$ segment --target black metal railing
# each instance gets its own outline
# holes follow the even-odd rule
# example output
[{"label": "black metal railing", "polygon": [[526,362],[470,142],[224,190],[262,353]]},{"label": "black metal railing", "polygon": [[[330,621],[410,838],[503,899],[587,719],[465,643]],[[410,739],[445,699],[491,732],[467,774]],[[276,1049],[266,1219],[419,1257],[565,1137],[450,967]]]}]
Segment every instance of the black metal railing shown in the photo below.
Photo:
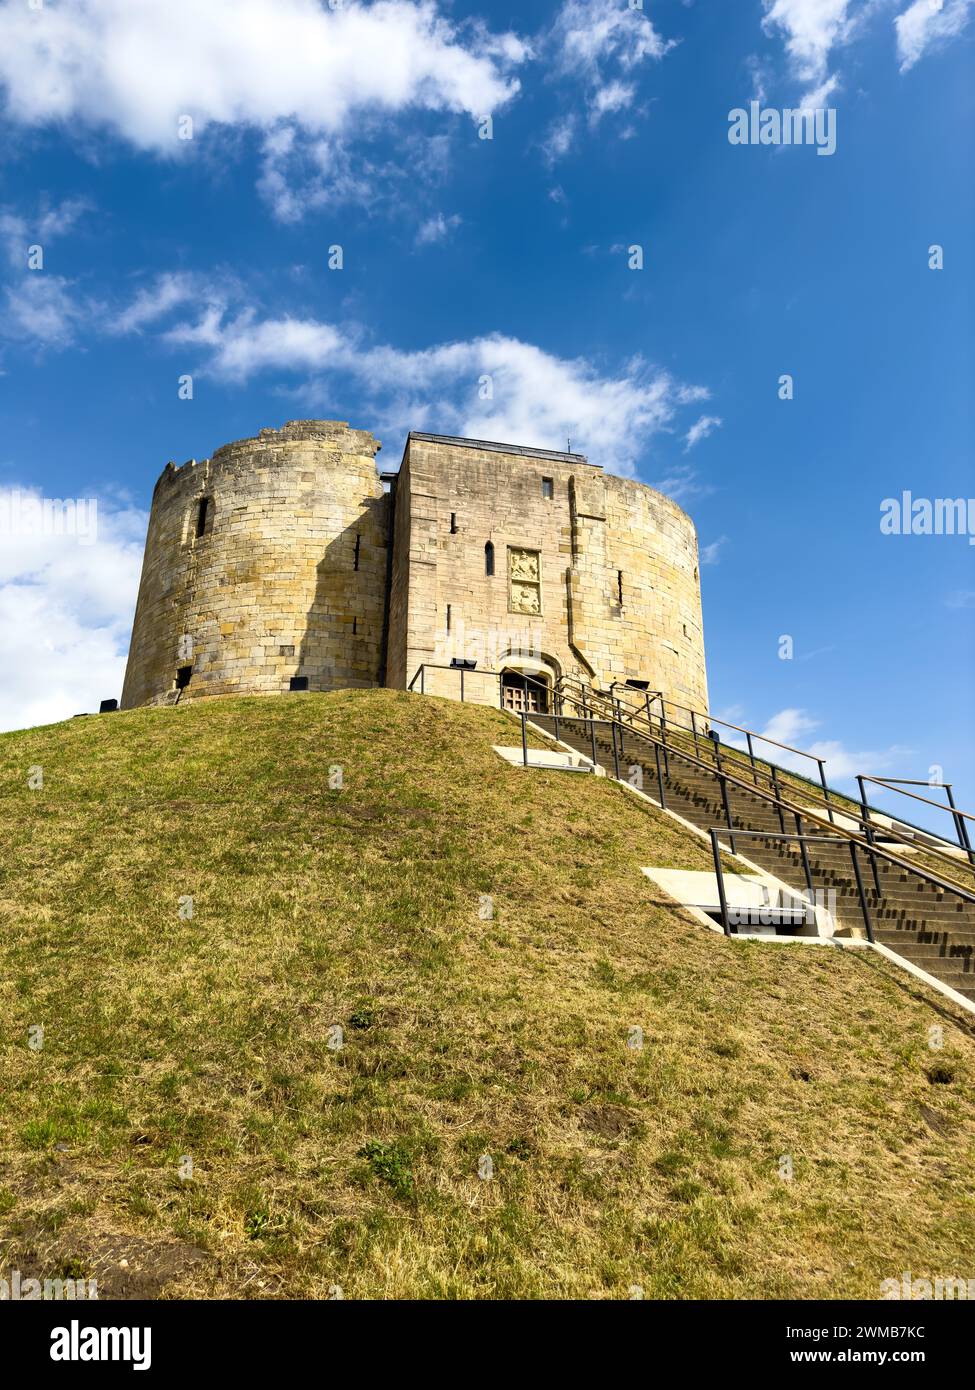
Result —
[{"label": "black metal railing", "polygon": [[[857,778],[860,790],[860,798],[865,818],[869,819],[869,812],[875,809],[868,806],[864,785],[869,782],[934,808],[949,815],[952,819],[959,847],[964,851],[969,863],[975,867],[975,854],[966,822],[971,821],[975,825],[975,816],[956,807],[951,783],[936,784],[944,789],[947,797],[947,805],[904,789],[909,786],[931,786],[930,782],[900,778],[883,778],[859,774]],[[887,813],[879,813],[881,828],[886,828],[883,823],[889,820],[925,837],[933,837],[945,844],[949,843],[947,838],[936,832],[917,826],[901,817],[891,816]]]},{"label": "black metal railing", "polygon": [[[662,700],[658,692],[641,692],[649,709],[628,707],[624,722],[638,732],[641,727],[659,735],[668,752],[682,746],[694,748],[695,755],[707,763],[706,748],[719,770],[723,760],[747,762],[749,774],[756,787],[763,783],[777,798],[781,789],[791,781],[800,783],[814,802],[819,799],[829,824],[836,825],[838,816],[845,816],[860,826],[866,840],[897,839],[897,827],[903,827],[905,838],[924,837],[923,849],[950,874],[975,868],[975,855],[968,837],[966,822],[975,821],[975,817],[955,806],[949,783],[949,807],[937,802],[927,803],[954,816],[958,843],[965,852],[968,862],[960,863],[955,843],[939,833],[871,805],[866,798],[862,784],[860,803],[827,784],[823,759],[743,728],[699,714],[689,707]],[[782,749],[812,759],[819,766],[819,784],[794,769],[786,769],[755,753],[754,740],[762,738]],[[746,748],[722,743],[714,729],[702,730],[700,722],[719,723],[746,735]],[[583,699],[590,707],[600,702],[605,710],[611,704],[618,718],[619,696],[587,690],[584,697],[572,692],[573,701]],[[667,706],[690,715],[690,725],[679,726],[665,715]],[[892,786],[898,779],[867,778],[863,780]],[[659,698],[662,712],[654,715],[652,702]],[[919,802],[927,799],[915,796]]]},{"label": "black metal railing", "polygon": [[[731,809],[730,788],[745,792],[774,808],[780,833],[760,832],[770,839],[798,841],[805,869],[809,869],[803,841],[812,838],[803,831],[804,821],[836,833],[828,837],[853,842],[867,854],[878,898],[883,896],[879,865],[885,862],[969,903],[975,904],[975,891],[896,854],[882,842],[896,834],[895,825],[919,829],[868,804],[862,788],[860,803],[829,787],[824,778],[819,788],[811,779],[756,755],[753,740],[764,736],[664,699],[659,692],[640,692],[644,697],[642,708],[623,707],[617,695],[603,692],[574,676],[562,676],[553,684],[520,673],[485,671],[476,674],[497,679],[499,704],[504,708],[504,680],[510,684],[515,673],[527,699],[530,686],[551,701],[551,709],[512,711],[521,714],[524,763],[527,767],[527,720],[535,714],[552,717],[559,742],[565,721],[583,722],[594,768],[599,763],[596,726],[605,726],[615,779],[620,781],[620,758],[626,733],[652,746],[661,808],[666,809],[665,778],[669,778],[671,756],[717,778],[732,854],[738,837],[757,833],[735,824]],[[798,805],[790,796],[789,780],[797,780],[824,800],[821,808]],[[452,670],[460,677],[461,699],[464,695],[464,668],[426,663],[420,666],[408,686],[411,691],[419,678],[421,694],[425,689],[425,669]],[[721,724],[746,735],[745,750],[724,744],[712,724]],[[957,870],[959,861],[938,846],[925,845],[926,851]],[[821,768],[824,759],[768,738],[778,748],[813,759]],[[692,716],[684,726],[666,716],[668,707]],[[954,815],[968,820],[975,818],[953,806]],[[786,830],[786,820],[795,823],[797,834]],[[850,828],[835,819],[839,815],[851,823]],[[659,715],[650,710],[659,701]],[[747,762],[737,756],[747,752]],[[931,838],[935,832],[921,831]]]},{"label": "black metal railing", "polygon": [[[810,868],[804,844],[812,838],[806,829],[807,823],[833,833],[818,838],[852,842],[869,859],[878,899],[884,896],[879,865],[888,863],[943,892],[948,892],[969,904],[975,904],[975,892],[919,865],[911,863],[887,848],[861,826],[860,832],[839,824],[832,825],[825,815],[794,803],[780,784],[773,791],[740,777],[723,765],[718,751],[716,766],[672,744],[666,750],[667,754],[717,778],[726,825],[723,829],[732,853],[737,853],[737,838],[748,835],[775,840],[798,842],[807,882]],[[620,739],[625,733],[649,745],[657,744],[655,763],[659,773],[665,763],[663,744],[650,732],[625,726],[618,720],[566,715],[563,708],[562,718],[588,726],[587,735],[596,747],[596,726],[601,725],[610,731],[606,736],[618,781]],[[777,834],[735,824],[731,806],[731,789],[745,793],[772,806],[781,828]],[[786,830],[786,818],[795,825],[795,832]],[[860,826],[859,817],[850,814],[849,820]]]},{"label": "black metal railing", "polygon": [[[848,844],[850,851],[854,876],[867,939],[872,943],[875,941],[873,923],[858,856],[857,842],[835,835],[810,835],[798,829],[795,833],[774,834],[764,830],[746,830],[738,829],[735,836],[751,836],[774,841],[796,841],[800,844],[810,908],[815,912],[817,906],[815,885],[806,845],[812,843]],[[725,936],[733,936],[718,835],[725,832],[723,827],[712,827],[709,831],[716,876],[722,926]]]}]

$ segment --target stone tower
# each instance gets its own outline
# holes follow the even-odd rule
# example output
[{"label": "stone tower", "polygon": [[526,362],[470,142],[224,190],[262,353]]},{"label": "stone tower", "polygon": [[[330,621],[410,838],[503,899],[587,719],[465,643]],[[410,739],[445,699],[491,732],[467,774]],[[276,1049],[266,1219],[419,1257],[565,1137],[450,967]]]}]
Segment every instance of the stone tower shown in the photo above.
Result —
[{"label": "stone tower", "polygon": [[377,474],[373,435],[334,421],[300,421],[218,449],[210,460],[165,468],[155,487],[122,706],[132,707],[225,694],[272,693],[297,688],[328,690],[354,686],[413,687],[422,666],[424,691],[459,696],[458,661],[466,663],[465,698],[492,703],[528,698],[526,676],[550,690],[561,677],[574,677],[603,690],[626,682],[703,713],[707,695],[696,533],[692,521],[672,500],[642,483],[608,474],[580,454],[411,432],[398,473]]},{"label": "stone tower", "polygon": [[311,690],[380,684],[385,613],[387,501],[373,461],[380,446],[371,434],[331,421],[301,421],[219,448],[210,460],[166,467],[155,486],[131,645],[122,696],[122,708],[167,702],[178,689],[182,700],[229,693],[271,693],[289,689],[292,677],[307,677]]}]

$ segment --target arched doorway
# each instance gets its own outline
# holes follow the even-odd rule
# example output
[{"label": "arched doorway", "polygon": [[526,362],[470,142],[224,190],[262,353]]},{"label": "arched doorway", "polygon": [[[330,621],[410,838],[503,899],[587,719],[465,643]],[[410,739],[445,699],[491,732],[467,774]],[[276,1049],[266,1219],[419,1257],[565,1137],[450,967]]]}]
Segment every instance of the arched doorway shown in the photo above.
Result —
[{"label": "arched doorway", "polygon": [[557,676],[556,663],[512,651],[498,661],[501,674],[501,702],[503,707],[519,713],[548,713],[552,707],[552,689]]}]

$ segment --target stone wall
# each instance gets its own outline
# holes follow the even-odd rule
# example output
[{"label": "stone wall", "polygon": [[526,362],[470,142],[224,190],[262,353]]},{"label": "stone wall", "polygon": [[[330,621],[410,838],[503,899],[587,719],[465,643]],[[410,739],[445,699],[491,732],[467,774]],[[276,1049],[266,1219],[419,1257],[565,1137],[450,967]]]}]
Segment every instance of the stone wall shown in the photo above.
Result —
[{"label": "stone wall", "polygon": [[[521,653],[555,674],[575,674],[606,689],[613,680],[642,679],[674,701],[705,711],[707,695],[696,534],[692,522],[675,503],[642,483],[607,475],[578,455],[411,434],[397,485],[397,526],[387,682],[404,687],[423,663],[446,666],[454,656],[476,660],[481,668],[498,669],[512,653]],[[426,689],[446,694],[459,692],[457,672],[426,673]],[[467,677],[468,696],[483,686],[490,699],[491,682]],[[488,545],[493,547],[493,574],[489,574]]]},{"label": "stone wall", "polygon": [[[373,461],[380,444],[370,434],[330,420],[297,422],[221,448],[207,461],[167,466],[155,487],[131,646],[122,697],[123,708],[163,702],[173,697],[178,670],[191,667],[191,678],[179,699],[240,692],[269,693],[288,689],[291,676],[308,676],[310,690],[375,685],[380,679],[385,608],[387,501]],[[197,535],[202,500],[207,502],[202,535]]]},{"label": "stone wall", "polygon": [[[455,656],[477,661],[480,673],[503,667],[576,676],[606,689],[612,681],[643,680],[672,700],[704,711],[707,700],[696,537],[690,518],[670,500],[641,483],[605,474],[580,455],[411,433],[391,498],[386,498],[374,461],[379,445],[371,434],[332,421],[304,421],[220,448],[209,461],[166,467],[155,488],[122,707],[167,702],[188,674],[180,700],[220,694],[287,690],[292,676],[305,676],[312,691],[385,683],[403,689],[421,666],[447,666]],[[458,671],[426,671],[425,690],[459,695]],[[466,697],[497,701],[497,683],[478,672],[465,678]],[[391,500],[395,518],[387,604],[387,546]]]}]

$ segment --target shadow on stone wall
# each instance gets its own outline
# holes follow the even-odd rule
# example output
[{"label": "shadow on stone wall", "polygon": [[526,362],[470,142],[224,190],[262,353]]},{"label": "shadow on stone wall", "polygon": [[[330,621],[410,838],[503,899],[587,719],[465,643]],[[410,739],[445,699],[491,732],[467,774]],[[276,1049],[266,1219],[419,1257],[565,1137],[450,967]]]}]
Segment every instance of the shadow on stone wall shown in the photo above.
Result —
[{"label": "shadow on stone wall", "polygon": [[[327,543],[317,568],[314,600],[307,612],[303,637],[296,651],[296,674],[308,677],[309,690],[328,690],[345,687],[379,685],[386,596],[386,538],[387,496],[362,498],[363,515]],[[359,541],[359,563],[356,569],[356,545]]]}]

